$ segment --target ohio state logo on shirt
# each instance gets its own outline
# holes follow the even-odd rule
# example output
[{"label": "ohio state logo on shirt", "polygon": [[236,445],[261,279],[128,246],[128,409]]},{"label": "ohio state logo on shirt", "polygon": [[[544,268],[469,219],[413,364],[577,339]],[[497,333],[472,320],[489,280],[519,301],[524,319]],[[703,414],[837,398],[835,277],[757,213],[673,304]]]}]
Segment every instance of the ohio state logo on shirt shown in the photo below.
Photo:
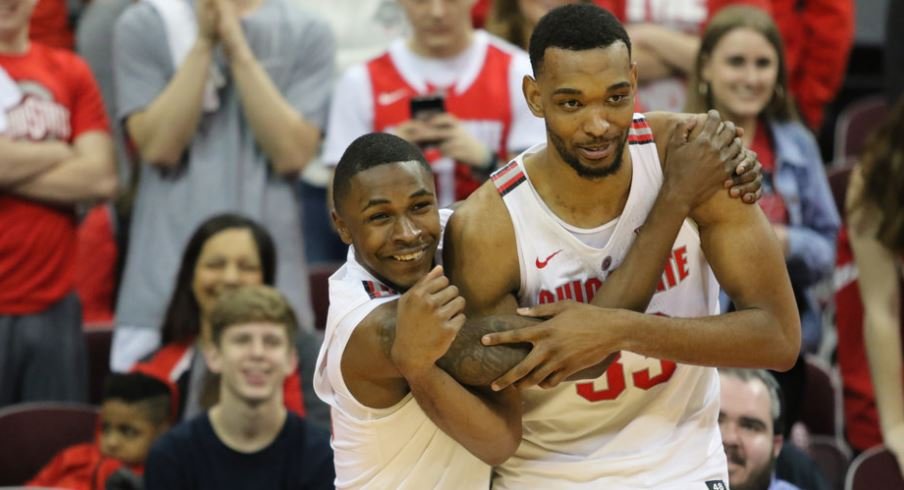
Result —
[{"label": "ohio state logo on shirt", "polygon": [[70,110],[54,101],[53,96],[49,91],[39,84],[28,81],[19,82],[19,87],[23,94],[20,103],[7,111],[8,126],[4,135],[13,139],[26,139],[34,141],[53,140],[67,141],[71,138]]}]

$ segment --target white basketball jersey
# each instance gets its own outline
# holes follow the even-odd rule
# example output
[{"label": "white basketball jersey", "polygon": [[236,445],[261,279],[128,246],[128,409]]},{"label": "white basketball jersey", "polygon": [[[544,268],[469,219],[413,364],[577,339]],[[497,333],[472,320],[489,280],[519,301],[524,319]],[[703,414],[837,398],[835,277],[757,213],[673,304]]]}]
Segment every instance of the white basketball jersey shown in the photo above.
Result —
[{"label": "white basketball jersey", "polygon": [[[546,488],[689,489],[726,488],[727,469],[718,426],[719,383],[716,369],[693,366],[623,352],[600,378],[587,382],[566,382],[553,389],[533,388],[522,392],[524,403],[524,438],[515,456],[495,470],[494,488]],[[601,233],[612,233],[602,248],[594,248],[577,239],[551,211],[534,189],[523,163],[524,156],[544,148],[536,145],[496,172],[492,178],[509,211],[515,230],[521,277],[519,304],[527,306],[569,299],[588,303],[611,271],[622,263],[639,227],[644,223],[662,184],[663,176],[652,133],[643,116],[637,113],[628,140],[633,169],[630,193],[622,215],[614,222],[597,229]],[[719,286],[701,250],[700,239],[694,222],[685,220],[647,313],[681,317],[717,315]]]},{"label": "white basketball jersey", "polygon": [[[361,404],[350,392],[342,376],[341,359],[351,334],[366,316],[383,303],[397,299],[399,294],[382,283],[356,261],[353,248],[350,247],[346,263],[329,278],[330,304],[324,341],[320,351],[314,376],[314,387],[318,396],[331,406],[332,436],[337,488],[404,489],[420,490],[425,489],[488,489],[490,481],[490,467],[469,452],[437,427],[427,416],[410,393],[392,408],[374,409]],[[443,225],[452,213],[441,209]]]}]

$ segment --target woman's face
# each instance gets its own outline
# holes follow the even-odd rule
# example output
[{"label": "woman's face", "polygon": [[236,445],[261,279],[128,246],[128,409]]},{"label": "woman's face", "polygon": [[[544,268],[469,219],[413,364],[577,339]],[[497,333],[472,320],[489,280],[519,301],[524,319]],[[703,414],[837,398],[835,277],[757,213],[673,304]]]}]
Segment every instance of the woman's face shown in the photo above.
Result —
[{"label": "woman's face", "polygon": [[199,306],[202,319],[206,318],[220,294],[226,290],[248,285],[260,285],[264,280],[259,252],[251,231],[246,228],[230,228],[219,232],[208,239],[203,246],[194,270],[192,289]]},{"label": "woman's face", "polygon": [[772,99],[777,81],[779,60],[778,54],[766,37],[751,28],[737,28],[727,33],[718,41],[711,54],[705,62],[701,74],[702,80],[709,83],[715,107],[727,118],[739,123],[744,120],[757,117]]}]

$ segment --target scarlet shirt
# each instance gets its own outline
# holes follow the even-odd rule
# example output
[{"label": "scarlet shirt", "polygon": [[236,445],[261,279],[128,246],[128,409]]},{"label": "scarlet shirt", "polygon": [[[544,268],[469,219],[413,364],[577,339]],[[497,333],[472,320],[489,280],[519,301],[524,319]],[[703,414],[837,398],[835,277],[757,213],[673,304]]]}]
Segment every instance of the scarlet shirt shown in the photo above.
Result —
[{"label": "scarlet shirt", "polygon": [[[27,199],[0,191],[0,309],[0,314],[29,314],[42,311],[66,295],[73,287],[74,258],[76,243],[75,220],[72,208]],[[73,53],[32,43],[25,54],[0,54],[0,66],[18,85],[23,95],[19,104],[7,111],[8,127],[1,136],[15,140],[46,141],[56,140],[71,143],[79,136],[90,131],[108,131],[107,119],[99,90],[87,64]]]},{"label": "scarlet shirt", "polygon": [[106,490],[106,480],[123,466],[139,476],[143,473],[143,465],[126,465],[121,461],[105,456],[101,453],[97,443],[86,443],[68,447],[59,453],[48,463],[28,482],[27,486],[54,488],[64,488],[70,490]]}]

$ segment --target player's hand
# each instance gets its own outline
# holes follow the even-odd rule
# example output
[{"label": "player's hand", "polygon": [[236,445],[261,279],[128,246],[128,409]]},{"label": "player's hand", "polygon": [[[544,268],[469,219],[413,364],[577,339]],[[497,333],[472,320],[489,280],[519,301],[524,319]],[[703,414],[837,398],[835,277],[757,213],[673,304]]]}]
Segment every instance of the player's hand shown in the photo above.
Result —
[{"label": "player's hand", "polygon": [[750,204],[757,202],[762,195],[762,166],[758,159],[757,154],[750,149],[744,148],[740,154],[732,161],[728,165],[734,169],[729,178],[725,180],[724,187],[729,189],[729,195],[733,198],[741,198],[743,202]]},{"label": "player's hand", "polygon": [[465,300],[458,293],[457,287],[450,284],[441,266],[436,266],[403,295],[399,298],[395,338],[390,353],[391,359],[404,377],[414,376],[432,367],[439,358],[446,352],[465,322],[464,310]]},{"label": "player's hand", "polygon": [[667,153],[668,163],[665,167],[664,189],[674,193],[683,202],[687,203],[692,208],[705,201],[730,181],[736,195],[748,194],[747,203],[754,197],[759,188],[760,184],[757,178],[758,165],[752,161],[756,159],[754,153],[744,151],[740,137],[744,132],[729,121],[722,121],[717,111],[709,111],[698,133],[694,134],[698,118],[690,118],[681,122],[672,134]]},{"label": "player's hand", "polygon": [[443,113],[432,116],[427,122],[432,132],[433,139],[440,142],[439,149],[443,155],[473,167],[481,168],[489,161],[490,151],[485,145],[476,139],[454,115],[447,113]]},{"label": "player's hand", "polygon": [[578,372],[598,365],[600,373],[614,360],[618,350],[612,330],[588,327],[587,316],[592,315],[604,315],[611,316],[612,321],[617,321],[618,310],[605,309],[568,300],[521,309],[518,314],[549,319],[539,324],[519,329],[488,334],[482,338],[482,343],[487,346],[516,343],[531,343],[532,348],[529,354],[517,365],[491,384],[492,390],[500,390],[514,384],[520,389],[538,385],[544,388],[554,387]]}]

